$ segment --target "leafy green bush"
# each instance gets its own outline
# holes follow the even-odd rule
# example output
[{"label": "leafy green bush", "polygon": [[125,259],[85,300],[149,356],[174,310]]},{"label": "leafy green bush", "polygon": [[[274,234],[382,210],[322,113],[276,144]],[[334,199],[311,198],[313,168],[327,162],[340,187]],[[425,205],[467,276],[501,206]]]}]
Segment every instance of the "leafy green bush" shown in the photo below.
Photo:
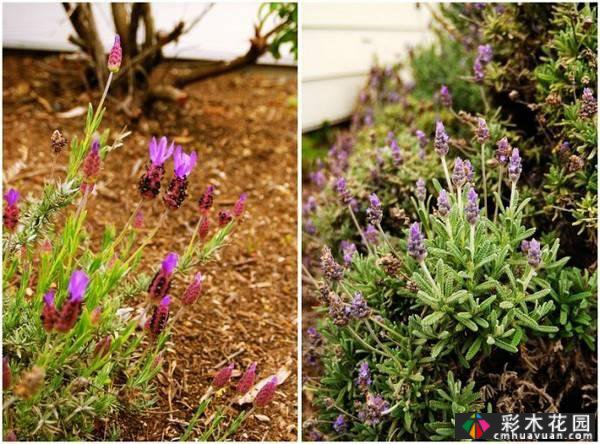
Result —
[{"label": "leafy green bush", "polygon": [[[596,6],[524,4],[477,5],[450,4],[435,12],[437,41],[433,46],[413,50],[410,60],[415,85],[400,82],[393,67],[373,69],[356,109],[351,130],[342,134],[328,154],[327,167],[320,170],[320,182],[304,207],[306,277],[314,283],[316,299],[320,300],[319,343],[308,348],[311,360],[321,364],[321,377],[307,379],[306,387],[318,409],[318,427],[308,420],[305,432],[342,440],[452,439],[454,412],[500,411],[508,405],[528,405],[518,392],[506,393],[494,386],[510,374],[531,386],[546,378],[547,397],[567,411],[587,411],[589,404],[559,391],[560,379],[576,375],[594,386],[596,370],[587,364],[595,350],[597,290],[596,259],[596,60]],[[552,349],[566,357],[560,375],[543,367],[544,350]],[[554,90],[564,97],[562,106],[546,99]],[[313,265],[321,251],[321,272]],[[477,380],[474,375],[495,375]]]}]

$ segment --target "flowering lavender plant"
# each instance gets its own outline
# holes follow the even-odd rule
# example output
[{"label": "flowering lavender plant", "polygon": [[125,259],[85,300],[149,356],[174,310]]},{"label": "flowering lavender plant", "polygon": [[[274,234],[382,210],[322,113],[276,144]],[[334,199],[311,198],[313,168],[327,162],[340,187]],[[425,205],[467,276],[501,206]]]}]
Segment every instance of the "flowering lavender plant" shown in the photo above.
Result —
[{"label": "flowering lavender plant", "polygon": [[[150,140],[149,147],[150,160],[139,184],[141,198],[123,227],[105,226],[99,245],[87,230],[88,207],[94,203],[94,185],[104,174],[106,158],[121,146],[129,133],[121,132],[110,139],[109,131],[101,132],[100,127],[105,112],[104,101],[113,76],[120,68],[122,53],[118,36],[108,60],[110,76],[97,109],[89,105],[82,138],[73,135],[64,177],[54,177],[46,184],[41,198],[22,198],[18,190],[10,189],[5,193],[3,250],[4,256],[3,364],[12,381],[4,386],[4,428],[20,440],[92,440],[97,438],[97,424],[119,411],[147,410],[156,390],[155,376],[162,371],[164,349],[179,320],[201,296],[202,276],[199,269],[226,244],[247,203],[247,195],[243,194],[233,210],[237,218],[201,237],[195,230],[185,251],[168,253],[157,271],[143,262],[143,257],[166,218],[166,207],[157,221],[143,221],[146,201],[160,196],[166,164],[173,154],[174,176],[162,199],[169,207],[182,205],[186,193],[198,194],[199,187],[190,176],[197,160],[196,153],[187,154],[164,138]],[[54,132],[49,146],[52,156],[66,148],[66,138]],[[215,217],[204,197],[203,211],[198,218],[198,227]],[[175,278],[190,282],[187,289],[171,285]],[[155,226],[142,230],[143,224]]]}]

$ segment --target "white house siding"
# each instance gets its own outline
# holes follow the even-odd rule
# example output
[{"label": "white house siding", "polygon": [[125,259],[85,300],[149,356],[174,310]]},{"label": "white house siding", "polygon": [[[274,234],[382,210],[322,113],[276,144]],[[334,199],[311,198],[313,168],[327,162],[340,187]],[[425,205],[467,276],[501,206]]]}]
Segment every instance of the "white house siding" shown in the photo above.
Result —
[{"label": "white house siding", "polygon": [[350,115],[360,89],[364,84],[373,61],[377,59],[381,63],[394,62],[406,56],[407,48],[426,41],[431,38],[428,28],[430,17],[428,10],[411,3],[384,3],[367,2],[363,3],[302,3],[302,45],[301,49],[302,71],[302,130],[307,131],[320,127],[325,121],[336,123],[345,119]]},{"label": "white house siding", "polygon": [[[167,57],[178,58],[212,60],[231,59],[247,51],[260,3],[216,3],[199,24],[174,43],[165,47],[164,53]],[[3,43],[5,48],[11,48],[70,51],[77,50],[75,46],[68,42],[68,36],[74,32],[61,4],[57,3],[3,3]],[[188,23],[200,15],[207,5],[204,1],[191,3],[152,3],[156,30],[170,31],[181,20]],[[107,50],[112,44],[114,29],[109,3],[94,3],[93,7],[99,34]],[[278,63],[294,64],[293,56],[284,52],[283,57]],[[265,63],[274,63],[271,55],[266,55],[259,61]],[[139,30],[143,34],[143,25]]]}]

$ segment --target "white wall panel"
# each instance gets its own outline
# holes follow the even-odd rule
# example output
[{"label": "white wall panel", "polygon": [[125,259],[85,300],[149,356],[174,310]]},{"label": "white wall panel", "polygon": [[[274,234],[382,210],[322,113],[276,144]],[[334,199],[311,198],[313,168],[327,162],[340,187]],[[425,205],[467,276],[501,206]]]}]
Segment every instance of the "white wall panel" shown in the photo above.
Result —
[{"label": "white wall panel", "polygon": [[302,8],[302,95],[301,102],[303,131],[315,129],[325,121],[338,122],[346,118],[350,115],[359,92],[364,84],[371,66],[376,59],[382,64],[394,62],[406,58],[408,48],[431,40],[432,36],[428,30],[430,15],[427,9],[410,3],[385,3],[366,2],[362,3],[303,3]]}]

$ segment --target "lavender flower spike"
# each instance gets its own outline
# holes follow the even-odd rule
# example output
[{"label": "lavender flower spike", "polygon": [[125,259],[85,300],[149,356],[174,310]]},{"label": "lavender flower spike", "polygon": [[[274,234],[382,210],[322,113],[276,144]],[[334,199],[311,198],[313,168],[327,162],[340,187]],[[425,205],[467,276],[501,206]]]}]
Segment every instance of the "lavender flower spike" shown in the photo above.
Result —
[{"label": "lavender flower spike", "polygon": [[427,146],[428,142],[428,141],[424,132],[420,130],[416,130],[415,132],[415,136],[417,137],[419,144],[420,148],[424,148]]},{"label": "lavender flower spike", "polygon": [[344,205],[348,205],[352,202],[352,197],[349,192],[346,185],[346,180],[342,177],[341,177],[337,179],[336,184],[336,190],[341,200]]},{"label": "lavender flower spike", "polygon": [[370,309],[368,305],[361,292],[356,292],[351,303],[349,312],[351,317],[358,319],[364,319],[370,315]]},{"label": "lavender flower spike", "polygon": [[511,153],[512,148],[508,141],[506,136],[497,142],[497,149],[495,155],[498,162],[503,165],[507,163]]},{"label": "lavender flower spike", "polygon": [[581,107],[579,112],[580,116],[586,118],[590,118],[594,116],[597,112],[597,101],[593,94],[592,88],[584,88],[581,98]]},{"label": "lavender flower spike", "polygon": [[449,89],[446,85],[442,85],[440,89],[440,100],[443,106],[448,107],[448,108],[452,106],[452,97],[450,93]]},{"label": "lavender flower spike", "polygon": [[536,239],[532,239],[529,243],[527,251],[527,261],[532,267],[536,268],[540,265],[541,261],[541,256],[540,243]]},{"label": "lavender flower spike", "polygon": [[168,142],[166,137],[162,136],[157,143],[156,137],[152,137],[152,138],[149,144],[149,153],[152,165],[159,167],[163,165],[171,156],[173,154],[174,146],[174,141],[167,147]]},{"label": "lavender flower spike", "polygon": [[183,150],[181,146],[177,146],[173,155],[174,165],[174,172],[177,177],[181,179],[185,179],[190,173],[196,164],[197,160],[197,155],[195,151],[190,154],[186,154]]},{"label": "lavender flower spike", "polygon": [[115,38],[114,43],[110,52],[107,64],[108,70],[114,73],[118,72],[120,68],[122,60],[122,51],[120,39],[120,35],[116,35]]},{"label": "lavender flower spike", "polygon": [[418,262],[422,263],[427,255],[427,251],[425,247],[424,239],[425,239],[421,231],[420,225],[417,221],[411,225],[409,230],[408,245],[408,252],[410,256],[414,258]]},{"label": "lavender flower spike", "polygon": [[443,217],[447,216],[450,211],[451,207],[450,201],[449,200],[448,195],[445,189],[441,189],[438,196],[437,201],[437,205],[438,213]]},{"label": "lavender flower spike", "polygon": [[477,141],[481,144],[485,143],[488,139],[489,141],[490,135],[489,130],[486,121],[482,118],[478,118],[478,125],[475,134]]},{"label": "lavender flower spike", "polygon": [[345,416],[341,413],[336,419],[333,424],[333,429],[338,433],[343,433],[347,431],[348,424],[347,424]]},{"label": "lavender flower spike", "polygon": [[514,148],[512,151],[511,156],[509,161],[508,172],[510,180],[515,184],[518,180],[522,171],[521,157],[517,148]]},{"label": "lavender flower spike", "polygon": [[356,245],[350,241],[342,240],[341,245],[344,263],[349,266],[352,262],[353,255],[357,252],[357,250]]},{"label": "lavender flower spike", "polygon": [[454,167],[452,175],[452,183],[458,188],[462,187],[466,183],[467,179],[465,173],[465,169],[464,164],[461,158],[457,157],[454,163]]},{"label": "lavender flower spike", "polygon": [[363,232],[364,237],[366,241],[372,244],[377,244],[379,240],[379,233],[377,229],[372,225],[368,224],[366,229]]},{"label": "lavender flower spike", "polygon": [[321,269],[326,278],[331,281],[338,281],[342,279],[344,270],[343,267],[336,263],[332,255],[330,248],[324,245],[322,252],[321,259]]},{"label": "lavender flower spike", "polygon": [[475,225],[479,217],[480,210],[478,204],[478,197],[477,193],[474,188],[471,187],[467,195],[467,202],[465,208],[465,215],[467,220],[470,225]]},{"label": "lavender flower spike", "polygon": [[478,58],[480,59],[482,63],[486,64],[490,62],[491,62],[493,55],[492,48],[490,44],[485,44],[487,45],[479,45],[478,48]]},{"label": "lavender flower spike", "polygon": [[72,300],[81,300],[88,286],[89,282],[89,278],[85,272],[81,270],[77,270],[72,273],[69,283],[68,287],[68,291],[70,295]]},{"label": "lavender flower spike", "polygon": [[366,402],[358,414],[358,418],[364,423],[370,426],[374,426],[380,423],[385,411],[389,408],[389,404],[381,395],[374,395],[371,393],[367,393]]},{"label": "lavender flower spike", "polygon": [[371,224],[376,225],[380,224],[382,219],[382,214],[381,203],[376,194],[372,193],[369,197],[370,203],[370,207],[367,209],[368,219]]},{"label": "lavender flower spike", "polygon": [[441,157],[445,157],[448,153],[449,149],[448,141],[449,143],[449,137],[446,132],[443,124],[441,121],[437,121],[436,126],[434,142],[434,146],[435,150]]},{"label": "lavender flower spike", "polygon": [[416,183],[416,190],[415,194],[417,198],[418,201],[423,202],[425,201],[426,197],[427,194],[425,181],[421,178],[419,178]]},{"label": "lavender flower spike", "polygon": [[171,301],[171,297],[167,295],[168,296],[163,297],[159,305],[154,308],[153,314],[146,324],[146,327],[154,337],[158,336],[164,329],[168,320],[169,316],[169,308]]},{"label": "lavender flower spike", "polygon": [[366,391],[372,382],[371,377],[369,366],[367,361],[363,361],[359,364],[358,377],[355,381],[361,390]]}]

